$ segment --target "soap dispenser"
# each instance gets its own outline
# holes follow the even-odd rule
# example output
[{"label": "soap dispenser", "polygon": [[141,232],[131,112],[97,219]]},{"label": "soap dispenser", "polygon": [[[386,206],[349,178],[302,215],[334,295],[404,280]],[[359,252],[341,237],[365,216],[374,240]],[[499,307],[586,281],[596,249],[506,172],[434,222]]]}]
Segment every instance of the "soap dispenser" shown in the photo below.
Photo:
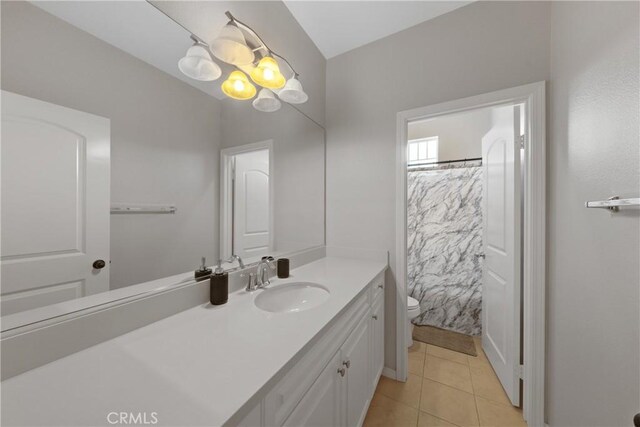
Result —
[{"label": "soap dispenser", "polygon": [[201,281],[205,279],[212,274],[212,270],[211,269],[206,267],[206,257],[201,257],[202,263],[199,269],[195,271],[194,275],[196,280],[197,281]]},{"label": "soap dispenser", "polygon": [[221,265],[223,260],[218,260],[218,265],[210,279],[210,301],[212,305],[220,305],[225,304],[228,300],[228,273],[224,271]]}]

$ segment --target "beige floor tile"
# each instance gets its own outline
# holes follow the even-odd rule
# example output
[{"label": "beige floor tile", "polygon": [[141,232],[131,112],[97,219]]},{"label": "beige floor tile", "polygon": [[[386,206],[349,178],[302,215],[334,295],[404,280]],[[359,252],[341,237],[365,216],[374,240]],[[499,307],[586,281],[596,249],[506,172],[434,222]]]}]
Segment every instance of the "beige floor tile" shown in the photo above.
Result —
[{"label": "beige floor tile", "polygon": [[422,376],[425,358],[425,353],[409,353],[408,357],[409,361],[409,365],[408,369],[409,373],[417,375]]},{"label": "beige floor tile", "polygon": [[398,427],[416,427],[418,416],[418,410],[380,394],[376,393],[373,398],[363,425],[363,427],[387,427],[391,426]]},{"label": "beige floor tile", "polygon": [[475,364],[470,365],[470,370],[473,389],[473,393],[476,395],[504,405],[510,406],[511,404],[504,390],[490,364],[486,363],[487,364],[473,365]]},{"label": "beige floor tile", "polygon": [[447,349],[440,347],[432,345],[427,345],[427,354],[428,354],[455,362],[464,364],[468,364],[467,357],[469,357],[465,354]]},{"label": "beige floor tile", "polygon": [[425,353],[426,351],[427,344],[414,340],[414,344],[410,347],[409,348],[409,353],[416,353],[414,352],[421,353]]},{"label": "beige floor tile", "polygon": [[443,359],[427,354],[423,376],[432,380],[437,381],[470,393],[473,393],[473,389],[471,381],[471,377],[469,367],[449,360]]},{"label": "beige floor tile", "polygon": [[415,408],[419,407],[422,383],[422,377],[417,375],[409,374],[408,377],[407,382],[396,381],[383,376],[380,378],[376,392],[390,398]]},{"label": "beige floor tile", "polygon": [[420,406],[420,410],[427,412],[437,417],[461,426],[478,426],[478,421],[474,396],[471,394],[460,390],[425,378],[423,381],[423,386]]},{"label": "beige floor tile", "polygon": [[485,357],[481,357],[467,356],[468,365],[472,368],[485,368],[492,369],[490,364],[487,358]]},{"label": "beige floor tile", "polygon": [[418,421],[418,427],[457,427],[456,425],[448,422],[425,412],[420,411]]},{"label": "beige floor tile", "polygon": [[527,425],[522,416],[522,413],[520,409],[515,407],[502,405],[476,396],[477,407],[481,426],[504,427],[526,427]]}]

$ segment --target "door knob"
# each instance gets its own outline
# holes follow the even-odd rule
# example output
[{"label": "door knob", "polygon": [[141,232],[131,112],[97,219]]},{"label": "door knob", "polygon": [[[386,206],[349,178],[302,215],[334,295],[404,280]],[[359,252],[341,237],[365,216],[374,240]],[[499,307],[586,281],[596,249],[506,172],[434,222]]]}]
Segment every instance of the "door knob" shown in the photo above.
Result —
[{"label": "door knob", "polygon": [[106,265],[105,261],[100,259],[95,261],[94,261],[92,265],[94,269],[101,269],[105,267]]}]

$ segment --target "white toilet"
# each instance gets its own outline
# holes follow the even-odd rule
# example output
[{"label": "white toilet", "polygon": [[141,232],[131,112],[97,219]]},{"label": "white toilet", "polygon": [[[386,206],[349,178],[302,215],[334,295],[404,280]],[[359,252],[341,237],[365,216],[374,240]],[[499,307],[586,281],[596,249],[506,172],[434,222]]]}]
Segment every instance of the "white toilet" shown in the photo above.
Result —
[{"label": "white toilet", "polygon": [[407,309],[409,325],[409,328],[407,328],[407,342],[409,347],[413,346],[412,334],[414,325],[410,321],[420,315],[420,306],[418,300],[414,299],[413,297],[407,296]]}]

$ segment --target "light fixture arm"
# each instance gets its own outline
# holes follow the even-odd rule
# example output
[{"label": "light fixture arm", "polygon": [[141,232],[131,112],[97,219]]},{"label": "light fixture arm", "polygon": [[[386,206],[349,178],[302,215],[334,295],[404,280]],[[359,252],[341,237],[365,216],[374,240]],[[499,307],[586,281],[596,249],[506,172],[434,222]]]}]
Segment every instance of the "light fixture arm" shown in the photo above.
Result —
[{"label": "light fixture arm", "polygon": [[237,25],[239,24],[251,33],[262,45],[258,49],[265,48],[270,55],[276,56],[284,61],[293,73],[295,78],[298,78],[299,74],[293,67],[286,58],[272,50],[257,33],[257,32],[248,25],[241,21],[237,19],[228,11],[226,11],[225,14],[230,20],[233,23]]}]

